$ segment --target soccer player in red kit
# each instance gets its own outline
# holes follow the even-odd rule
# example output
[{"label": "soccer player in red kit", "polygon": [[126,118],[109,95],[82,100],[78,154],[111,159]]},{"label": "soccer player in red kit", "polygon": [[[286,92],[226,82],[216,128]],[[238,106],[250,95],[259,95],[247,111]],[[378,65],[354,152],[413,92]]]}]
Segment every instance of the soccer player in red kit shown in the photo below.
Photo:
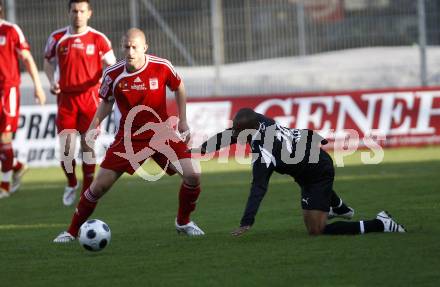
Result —
[{"label": "soccer player in red kit", "polygon": [[[46,99],[38,74],[38,70],[31,53],[30,48],[21,30],[18,26],[7,21],[3,20],[3,2],[0,0],[0,153],[1,169],[3,176],[0,186],[0,198],[7,197],[18,189],[20,176],[23,172],[26,165],[19,162],[14,166],[13,164],[14,158],[12,143],[12,134],[16,132],[19,116],[20,95],[19,90],[20,79],[19,58],[22,60],[33,81],[35,89],[35,98],[40,104],[44,104]],[[15,183],[11,184],[13,178],[15,179]]]},{"label": "soccer player in red kit", "polygon": [[[64,190],[63,201],[64,205],[69,206],[74,203],[76,196],[76,190],[79,186],[75,172],[76,163],[74,157],[77,132],[81,135],[81,152],[93,154],[94,149],[85,143],[85,134],[89,126],[99,104],[98,92],[103,66],[115,64],[116,60],[110,42],[105,35],[88,26],[88,21],[92,14],[91,6],[88,0],[69,0],[69,14],[71,22],[69,26],[55,31],[50,36],[46,45],[45,52],[44,70],[51,84],[51,93],[57,96],[57,102],[58,108],[56,124],[60,139],[61,153],[61,166],[67,178],[68,182]],[[82,192],[88,188],[93,179],[95,168],[93,157],[86,161],[83,155],[82,171],[83,175],[83,185]]]},{"label": "soccer player in red kit", "polygon": [[183,179],[179,194],[179,206],[175,226],[177,231],[191,236],[199,236],[205,234],[190,218],[190,214],[195,208],[200,191],[200,171],[196,161],[192,160],[186,143],[182,141],[168,124],[171,121],[166,112],[166,87],[174,91],[179,113],[178,131],[182,134],[186,134],[185,142],[189,141],[189,128],[186,121],[186,95],[183,83],[169,61],[146,54],[148,46],[143,31],[132,27],[126,34],[123,41],[123,48],[125,55],[125,59],[106,69],[100,91],[101,103],[89,128],[90,133],[94,131],[105,117],[109,115],[114,104],[120,113],[119,128],[114,141],[107,151],[99,171],[90,188],[85,191],[80,199],[68,230],[60,234],[54,239],[54,243],[65,243],[73,241],[78,235],[79,228],[93,212],[99,199],[104,195],[124,172],[131,174],[148,158],[152,158],[170,175],[177,172]]}]

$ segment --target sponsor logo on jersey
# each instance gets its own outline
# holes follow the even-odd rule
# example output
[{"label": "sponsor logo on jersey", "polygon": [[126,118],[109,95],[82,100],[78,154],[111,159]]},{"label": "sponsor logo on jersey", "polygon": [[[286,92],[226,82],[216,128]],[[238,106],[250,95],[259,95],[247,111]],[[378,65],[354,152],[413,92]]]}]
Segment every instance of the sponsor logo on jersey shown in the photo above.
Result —
[{"label": "sponsor logo on jersey", "polygon": [[159,78],[150,78],[149,80],[149,84],[150,90],[157,90],[159,88],[158,79]]},{"label": "sponsor logo on jersey", "polygon": [[1,35],[0,38],[0,45],[2,46],[6,45],[6,37]]},{"label": "sponsor logo on jersey", "polygon": [[87,55],[91,55],[95,54],[95,45],[93,44],[88,44],[86,49],[86,53]]},{"label": "sponsor logo on jersey", "polygon": [[71,44],[71,47],[77,49],[84,49],[84,45],[81,41],[80,38],[77,38],[75,39],[73,44]]},{"label": "sponsor logo on jersey", "polygon": [[135,90],[141,91],[142,90],[147,90],[147,88],[143,82],[142,81],[140,77],[139,76],[132,82],[135,84],[131,85],[130,89]]},{"label": "sponsor logo on jersey", "polygon": [[140,83],[142,84],[136,84],[138,85],[135,84],[130,87],[132,90],[136,90],[140,91],[143,90],[147,90],[147,88],[144,83]]}]

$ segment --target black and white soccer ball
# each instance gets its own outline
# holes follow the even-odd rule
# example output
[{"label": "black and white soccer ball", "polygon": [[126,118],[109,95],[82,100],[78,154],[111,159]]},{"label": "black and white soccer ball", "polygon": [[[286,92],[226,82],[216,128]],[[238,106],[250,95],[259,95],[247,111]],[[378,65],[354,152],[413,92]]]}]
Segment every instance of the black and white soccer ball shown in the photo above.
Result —
[{"label": "black and white soccer ball", "polygon": [[100,220],[96,219],[92,219],[87,221],[80,227],[79,234],[79,242],[81,246],[90,251],[100,251],[106,247],[110,243],[111,237],[111,232],[109,226],[104,222]]}]

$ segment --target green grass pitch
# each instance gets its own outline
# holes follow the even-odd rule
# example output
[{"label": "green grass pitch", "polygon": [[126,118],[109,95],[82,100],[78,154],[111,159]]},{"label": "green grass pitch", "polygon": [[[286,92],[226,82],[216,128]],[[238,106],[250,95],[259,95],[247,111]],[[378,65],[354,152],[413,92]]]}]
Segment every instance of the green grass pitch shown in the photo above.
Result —
[{"label": "green grass pitch", "polygon": [[136,176],[124,176],[100,202],[92,217],[105,220],[112,230],[112,242],[104,251],[96,253],[87,252],[76,242],[69,245],[56,245],[51,242],[56,235],[67,227],[74,209],[62,207],[61,197],[64,184],[61,170],[57,168],[30,170],[20,191],[11,197],[0,201],[0,286],[236,286],[440,286],[440,148],[385,150],[385,161],[378,165],[360,165],[359,154],[352,156],[345,167],[336,169],[335,189],[344,200],[356,210],[355,220],[372,218],[384,208],[408,228],[408,234],[371,234],[360,236],[311,237],[306,234],[301,215],[299,189],[290,177],[276,175],[272,177],[268,194],[263,202],[253,229],[241,238],[230,237],[230,231],[238,225],[248,195],[250,178],[249,166],[209,162],[203,164],[202,193],[193,219],[208,233],[204,238],[189,238],[177,235],[173,227],[177,204],[177,192],[180,180],[177,176],[163,178],[156,182],[146,182]]}]

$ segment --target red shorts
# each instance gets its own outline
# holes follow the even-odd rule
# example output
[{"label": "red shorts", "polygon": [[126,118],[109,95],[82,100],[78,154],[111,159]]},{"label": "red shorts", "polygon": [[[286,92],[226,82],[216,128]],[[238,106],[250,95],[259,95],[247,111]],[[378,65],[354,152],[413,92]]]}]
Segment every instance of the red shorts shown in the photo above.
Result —
[{"label": "red shorts", "polygon": [[[100,166],[103,168],[119,172],[126,172],[130,174],[133,174],[137,168],[143,164],[147,159],[152,158],[168,175],[172,175],[176,173],[173,169],[170,168],[170,163],[174,162],[174,161],[186,158],[191,158],[191,154],[188,150],[188,146],[182,141],[177,142],[169,141],[163,146],[159,147],[151,148],[149,140],[141,141],[137,140],[130,143],[124,143],[124,139],[119,137],[111,144],[107,151],[104,159]],[[138,153],[143,150],[145,152],[137,158],[133,155]],[[127,152],[125,144],[129,150],[132,146],[132,151]]]},{"label": "red shorts", "polygon": [[62,94],[64,93],[59,94],[57,99],[58,109],[57,118],[56,122],[58,133],[66,129],[75,129],[81,134],[86,133],[88,129],[97,109],[99,103],[98,90],[96,87],[86,92],[80,94],[68,93]]},{"label": "red shorts", "polygon": [[19,117],[20,97],[19,88],[14,86],[7,86],[3,87],[0,87],[0,133],[9,132],[16,132],[18,124]]}]

